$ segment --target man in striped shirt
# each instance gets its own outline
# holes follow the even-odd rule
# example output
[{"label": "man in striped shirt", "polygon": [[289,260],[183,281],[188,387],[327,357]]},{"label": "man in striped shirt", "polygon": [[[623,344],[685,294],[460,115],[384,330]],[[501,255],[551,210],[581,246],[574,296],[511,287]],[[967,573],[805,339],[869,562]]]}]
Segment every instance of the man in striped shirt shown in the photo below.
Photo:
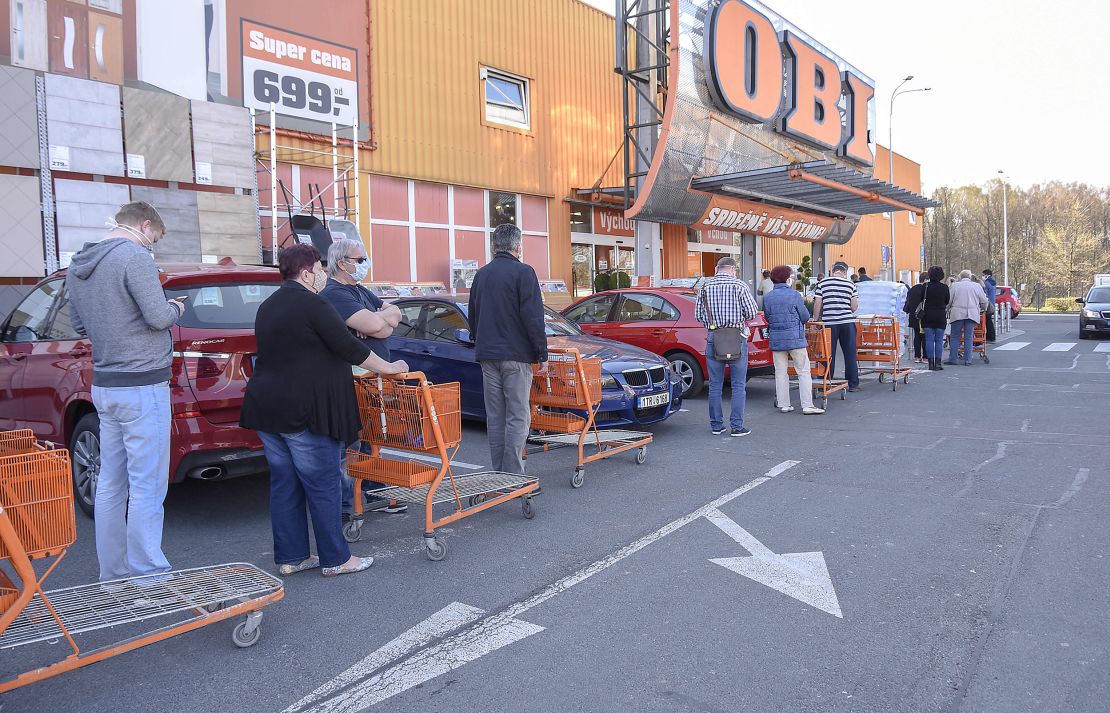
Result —
[{"label": "man in striped shirt", "polygon": [[848,390],[854,392],[860,390],[859,376],[856,347],[856,323],[855,312],[858,308],[858,295],[856,287],[847,277],[848,265],[839,261],[834,264],[832,276],[819,282],[815,293],[814,316],[830,327],[832,346],[829,370],[830,375],[834,374],[837,347],[838,343],[844,355],[845,367],[845,377],[848,382]]},{"label": "man in striped shirt", "polygon": [[[734,438],[751,434],[743,422],[746,398],[747,342],[748,327],[745,323],[757,316],[758,308],[748,286],[737,278],[737,263],[733,258],[725,257],[718,260],[715,276],[705,282],[696,304],[695,318],[708,327],[706,355],[707,370],[709,377],[709,412],[712,432],[716,435],[724,433],[722,398],[726,366],[729,370],[731,379],[730,434]],[[740,327],[744,337],[740,358],[730,361],[719,361],[714,356],[714,330],[723,327]]]}]

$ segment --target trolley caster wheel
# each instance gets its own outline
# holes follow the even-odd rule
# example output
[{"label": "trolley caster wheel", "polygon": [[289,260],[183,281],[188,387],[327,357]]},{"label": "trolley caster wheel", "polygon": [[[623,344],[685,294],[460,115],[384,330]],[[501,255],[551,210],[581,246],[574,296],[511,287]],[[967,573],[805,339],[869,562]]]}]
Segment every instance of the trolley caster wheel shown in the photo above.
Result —
[{"label": "trolley caster wheel", "polygon": [[525,519],[533,519],[536,513],[534,505],[530,496],[526,496],[522,498],[522,512]]},{"label": "trolley caster wheel", "polygon": [[580,468],[576,468],[574,475],[572,476],[571,483],[572,487],[576,489],[582,487],[584,483],[584,469]]},{"label": "trolley caster wheel", "polygon": [[469,507],[474,507],[482,503],[486,500],[486,496],[483,494],[477,494],[470,497],[467,502]]},{"label": "trolley caster wheel", "polygon": [[434,561],[440,561],[444,559],[447,553],[447,547],[444,541],[436,539],[429,539],[425,541],[426,547],[426,554],[429,560]]},{"label": "trolley caster wheel", "polygon": [[989,357],[984,356],[983,360],[985,364],[989,364],[990,362],[990,361]]},{"label": "trolley caster wheel", "polygon": [[636,457],[635,459],[637,464],[641,465],[646,462],[647,454],[647,447],[642,447],[637,450]]},{"label": "trolley caster wheel", "polygon": [[342,534],[346,542],[351,543],[359,541],[361,537],[362,522],[352,520],[343,526]]},{"label": "trolley caster wheel", "polygon": [[226,602],[220,601],[203,606],[203,608],[206,612],[210,613],[214,613],[224,608]]},{"label": "trolley caster wheel", "polygon": [[885,374],[880,373],[878,377],[878,381],[880,384],[885,383],[884,378],[885,378]]},{"label": "trolley caster wheel", "polygon": [[232,640],[235,645],[240,648],[249,648],[259,641],[261,634],[261,626],[256,624],[253,629],[248,630],[248,625],[249,621],[245,620],[235,626],[232,632]]}]

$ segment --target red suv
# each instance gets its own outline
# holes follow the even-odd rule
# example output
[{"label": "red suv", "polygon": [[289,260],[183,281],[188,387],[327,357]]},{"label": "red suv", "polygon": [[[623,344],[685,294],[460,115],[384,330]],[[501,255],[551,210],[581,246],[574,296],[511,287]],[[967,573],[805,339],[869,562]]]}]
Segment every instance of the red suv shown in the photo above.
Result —
[{"label": "red suv", "polygon": [[[172,331],[173,344],[170,482],[180,482],[187,477],[215,480],[266,471],[266,463],[256,434],[238,426],[240,408],[256,345],[253,329],[258,305],[280,286],[281,280],[276,268],[239,266],[226,259],[219,264],[160,265],[161,281],[168,298],[185,297],[186,311]],[[71,328],[63,271],[44,279],[5,320],[0,328],[0,430],[31,427],[39,438],[68,446],[71,451],[76,501],[87,514],[92,515],[99,460],[99,421],[91,400],[92,346]]]},{"label": "red suv", "polygon": [[[704,387],[706,375],[706,331],[704,326],[694,318],[697,292],[686,288],[630,288],[602,292],[579,300],[566,308],[562,313],[587,333],[631,344],[663,356],[669,360],[673,371],[679,375],[684,385],[683,397],[697,395]],[[751,331],[748,347],[748,376],[773,371],[773,359],[766,333],[767,322],[760,312],[749,324]]]}]

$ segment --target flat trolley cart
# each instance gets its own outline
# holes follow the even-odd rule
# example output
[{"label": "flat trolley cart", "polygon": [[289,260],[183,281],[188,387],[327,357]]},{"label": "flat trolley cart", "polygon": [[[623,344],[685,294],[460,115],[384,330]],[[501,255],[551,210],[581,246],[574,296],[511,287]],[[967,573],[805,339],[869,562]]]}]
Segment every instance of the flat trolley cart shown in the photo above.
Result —
[{"label": "flat trolley cart", "polygon": [[[37,443],[31,430],[0,433],[0,650],[65,640],[72,651],[64,658],[0,682],[0,694],[184,633],[240,615],[246,616],[232,631],[232,640],[238,647],[250,647],[260,639],[262,608],[283,598],[282,581],[247,563],[234,563],[174,571],[154,577],[135,577],[46,591],[42,586],[76,538],[69,451]],[[118,627],[127,638],[83,652],[76,641],[82,634]],[[35,560],[52,561],[41,574],[35,571]],[[145,623],[160,620],[162,625],[151,630]]]},{"label": "flat trolley cart", "polygon": [[573,488],[580,488],[584,483],[585,464],[637,448],[636,461],[640,465],[646,461],[647,447],[653,440],[652,433],[618,429],[598,430],[595,420],[601,401],[601,363],[598,358],[583,358],[577,349],[550,349],[547,363],[534,365],[531,395],[531,429],[538,434],[529,437],[529,443],[538,447],[528,450],[528,454],[575,446],[578,450],[578,460],[571,482]]},{"label": "flat trolley cart", "polygon": [[[428,559],[441,561],[447,553],[446,542],[435,535],[436,529],[513,499],[520,498],[524,517],[530,519],[536,515],[532,495],[539,487],[537,479],[493,470],[455,476],[451,468],[451,459],[462,439],[460,383],[431,384],[420,371],[390,376],[371,375],[355,378],[355,385],[362,422],[362,440],[371,447],[369,454],[353,450],[347,451],[347,471],[356,481],[353,518],[344,526],[344,536],[350,543],[360,539],[364,516],[360,482],[366,480],[384,483],[387,487],[373,491],[375,496],[424,506],[425,515],[424,542]],[[437,519],[434,513],[435,505],[453,505],[453,511]]]},{"label": "flat trolley cart", "polygon": [[[810,322],[805,325],[805,333],[807,345],[807,352],[810,362],[812,384],[814,392],[820,394],[823,400],[823,408],[827,408],[830,395],[839,393],[841,400],[845,400],[845,393],[848,387],[847,381],[832,378],[831,367],[832,344],[831,339],[831,331],[829,327],[820,322]],[[797,374],[792,362],[789,372],[792,376]]]},{"label": "flat trolley cart", "polygon": [[[987,324],[987,319],[986,312],[980,312],[979,322],[974,326],[973,341],[973,353],[978,354],[980,358],[984,363],[989,364],[990,360],[987,348],[987,340],[986,336]],[[964,347],[962,335],[960,336],[959,356],[966,361],[966,357],[964,357]]]},{"label": "flat trolley cart", "polygon": [[857,363],[872,365],[868,372],[877,373],[881,384],[887,376],[891,379],[892,389],[896,391],[898,381],[908,384],[912,369],[901,366],[901,324],[897,317],[876,316],[857,319]]}]

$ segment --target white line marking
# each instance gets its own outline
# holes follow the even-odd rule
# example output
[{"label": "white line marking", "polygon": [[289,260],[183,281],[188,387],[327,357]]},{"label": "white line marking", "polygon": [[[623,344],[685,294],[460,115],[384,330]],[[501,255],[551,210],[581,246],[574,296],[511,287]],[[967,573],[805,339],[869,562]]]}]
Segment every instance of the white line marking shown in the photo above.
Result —
[{"label": "white line marking", "polygon": [[1106,342],[1098,344],[1094,347],[1094,352],[1099,353],[1110,353],[1110,342]]},{"label": "white line marking", "polygon": [[1057,367],[1048,368],[1042,367],[1030,367],[1026,366],[1022,367],[1017,367],[1014,371],[1027,371],[1060,372],[1073,371],[1077,369],[1080,360],[1083,355],[1081,354],[1076,354],[1070,367],[1063,368]]},{"label": "white line marking", "polygon": [[1076,343],[1051,343],[1040,351],[1047,352],[1065,352],[1069,351],[1076,346]]},{"label": "white line marking", "polygon": [[1031,425],[1031,419],[1023,419],[1020,431],[1026,434],[1029,430]]},{"label": "white line marking", "polygon": [[[438,464],[441,462],[439,458],[422,454],[413,453],[408,451],[399,450],[388,448],[382,448],[381,453],[385,455],[389,455],[406,459],[412,459]],[[450,461],[452,466],[470,469],[479,469],[488,468],[488,466],[477,465],[455,460]]]},{"label": "white line marking", "polygon": [[1058,508],[1063,506],[1078,493],[1087,479],[1090,472],[1088,468],[1080,468],[1077,473],[1069,489],[1063,493],[1059,499],[1048,507]]},{"label": "white line marking", "polygon": [[1032,342],[1008,342],[994,347],[991,351],[1016,351],[1028,346]]},{"label": "white line marking", "polygon": [[[320,700],[309,695],[314,704],[310,709],[299,708],[299,703],[287,709],[284,713],[300,710],[313,713],[355,713],[508,644],[544,630],[540,627],[516,619],[522,614],[564,592],[683,527],[783,473],[802,461],[786,460],[775,466],[762,476],[748,482],[597,561],[549,585],[535,594],[496,613],[487,615],[460,633],[397,663],[391,668],[349,688],[335,698]],[[797,562],[794,567],[809,571],[813,562]],[[397,638],[409,641],[420,638],[420,634],[406,635]],[[427,630],[439,624],[426,621],[419,625]],[[329,683],[317,690],[332,690],[336,687]],[[343,673],[344,680],[351,680]]]}]

